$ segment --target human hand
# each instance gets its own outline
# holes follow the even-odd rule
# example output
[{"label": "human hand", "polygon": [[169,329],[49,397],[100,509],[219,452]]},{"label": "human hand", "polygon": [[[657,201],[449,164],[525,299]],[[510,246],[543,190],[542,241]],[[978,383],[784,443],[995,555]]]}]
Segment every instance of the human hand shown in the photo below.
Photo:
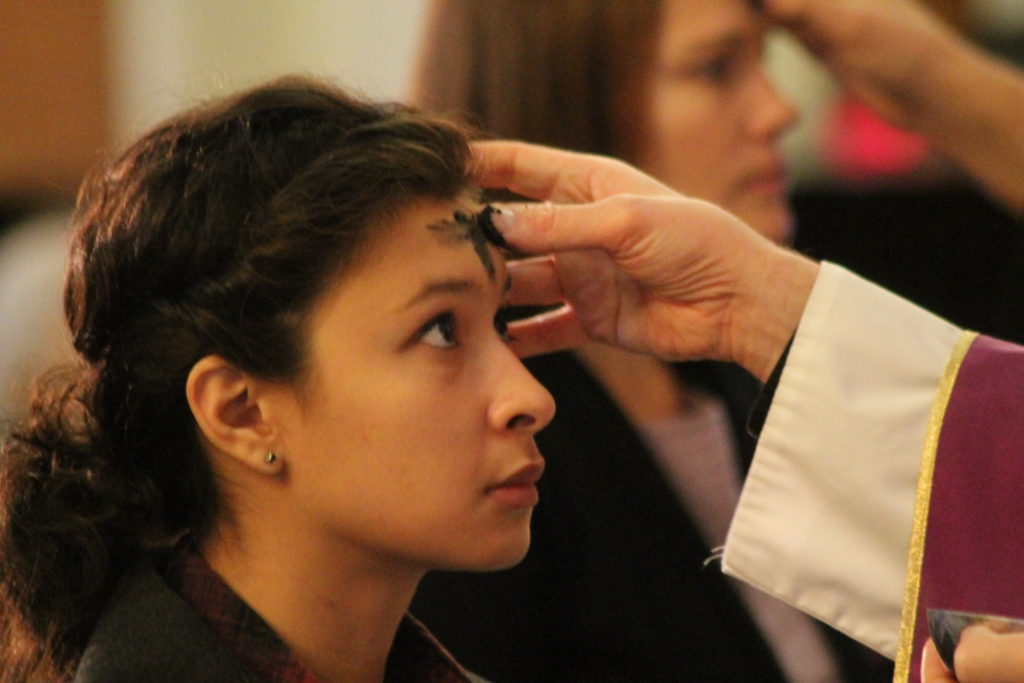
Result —
[{"label": "human hand", "polygon": [[1024,79],[1019,69],[971,45],[914,0],[762,0],[767,17],[795,33],[817,54],[848,89],[893,123],[925,136],[943,155],[964,167],[987,191],[1017,213],[1024,213],[1024,136],[1020,135],[1020,111],[1024,103]]},{"label": "human hand", "polygon": [[956,676],[944,665],[932,641],[928,641],[923,654],[921,680],[926,683],[1018,683],[1024,680],[1024,633],[998,633],[981,624],[967,627],[962,633],[955,655]]},{"label": "human hand", "polygon": [[967,47],[937,16],[913,0],[765,0],[763,4],[767,16],[799,37],[850,91],[882,115],[898,125],[914,128],[921,110],[943,105],[941,88],[932,88],[932,81],[941,80],[936,73],[937,69],[944,68]]},{"label": "human hand", "polygon": [[509,326],[518,352],[524,356],[576,346],[588,339],[596,339],[631,350],[673,359],[712,358],[738,362],[760,378],[766,378],[795,328],[817,273],[817,265],[774,245],[732,215],[708,203],[682,196],[623,162],[521,143],[484,142],[474,144],[474,181],[484,187],[500,187],[547,203],[517,205],[495,221],[511,247],[526,253],[548,255],[508,264],[513,283],[512,304],[569,304],[560,310]]}]

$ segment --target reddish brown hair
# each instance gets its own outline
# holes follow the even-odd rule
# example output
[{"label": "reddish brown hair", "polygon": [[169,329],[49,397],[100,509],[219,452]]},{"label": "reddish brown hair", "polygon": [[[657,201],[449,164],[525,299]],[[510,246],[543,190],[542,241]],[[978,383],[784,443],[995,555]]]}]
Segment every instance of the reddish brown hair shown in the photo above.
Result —
[{"label": "reddish brown hair", "polygon": [[434,0],[413,83],[412,100],[420,107],[461,117],[491,134],[584,151],[629,157],[628,134],[644,84],[643,77],[657,37],[660,2],[652,0]]}]

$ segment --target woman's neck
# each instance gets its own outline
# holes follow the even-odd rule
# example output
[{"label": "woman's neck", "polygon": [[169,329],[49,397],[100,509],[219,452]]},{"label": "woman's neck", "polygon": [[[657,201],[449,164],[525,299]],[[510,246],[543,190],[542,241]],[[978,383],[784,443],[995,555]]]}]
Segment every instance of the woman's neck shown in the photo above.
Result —
[{"label": "woman's neck", "polygon": [[294,528],[271,529],[274,523],[263,516],[264,525],[255,534],[249,530],[239,533],[224,532],[211,534],[201,548],[201,553],[207,562],[236,593],[270,625],[299,661],[324,681],[378,682],[383,680],[388,657],[398,627],[407,610],[423,571],[386,566],[360,552],[341,552],[335,543],[329,544],[315,539],[316,533],[297,533]]}]

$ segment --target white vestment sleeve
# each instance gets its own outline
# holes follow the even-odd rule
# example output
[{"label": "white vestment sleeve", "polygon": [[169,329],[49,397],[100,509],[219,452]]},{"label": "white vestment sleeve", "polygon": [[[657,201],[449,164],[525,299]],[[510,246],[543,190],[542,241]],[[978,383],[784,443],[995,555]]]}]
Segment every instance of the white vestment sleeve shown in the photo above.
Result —
[{"label": "white vestment sleeve", "polygon": [[892,658],[896,652],[919,465],[931,406],[950,355],[962,331],[947,322],[837,266],[824,262],[785,363],[728,536],[723,559],[723,571],[774,595]]}]

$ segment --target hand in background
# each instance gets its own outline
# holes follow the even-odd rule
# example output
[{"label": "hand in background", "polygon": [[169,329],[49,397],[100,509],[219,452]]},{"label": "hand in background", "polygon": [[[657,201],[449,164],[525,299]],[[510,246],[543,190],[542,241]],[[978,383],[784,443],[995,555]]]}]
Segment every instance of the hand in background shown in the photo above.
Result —
[{"label": "hand in background", "polygon": [[908,128],[926,137],[941,152],[961,165],[996,198],[1017,212],[1024,212],[1024,136],[1020,132],[1020,112],[1024,107],[1024,77],[1019,70],[973,46],[915,0],[764,0],[765,15],[800,38],[847,89],[896,125]]},{"label": "hand in background", "polygon": [[766,0],[764,6],[767,16],[799,37],[805,44],[853,94],[898,125],[913,125],[917,107],[932,105],[926,99],[929,81],[943,62],[954,58],[962,48],[961,41],[939,18],[913,0]]}]

